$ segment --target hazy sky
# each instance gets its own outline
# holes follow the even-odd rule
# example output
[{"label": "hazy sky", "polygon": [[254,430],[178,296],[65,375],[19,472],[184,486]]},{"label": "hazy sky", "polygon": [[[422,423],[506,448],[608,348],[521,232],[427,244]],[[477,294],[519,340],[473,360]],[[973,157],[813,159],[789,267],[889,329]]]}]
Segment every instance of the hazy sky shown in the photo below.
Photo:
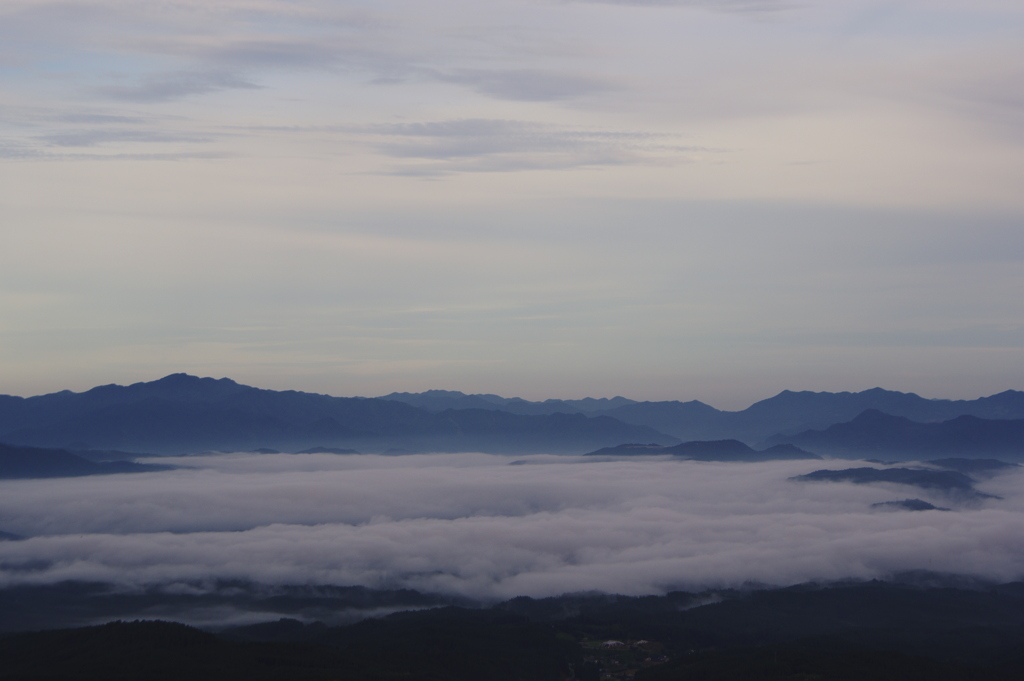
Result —
[{"label": "hazy sky", "polygon": [[620,0],[463,0],[347,2],[343,0],[4,0],[0,10],[0,393],[27,394],[153,379],[175,371],[234,378],[253,385],[352,395],[441,388],[538,398],[624,395],[638,399],[701,399],[721,408],[739,408],[783,389],[858,390],[878,385],[938,397],[974,397],[1024,385],[1024,7],[1019,0]]},{"label": "hazy sky", "polygon": [[[657,460],[585,462],[579,457],[526,457],[533,465],[510,466],[510,458],[477,454],[415,456],[241,455],[184,458],[178,462],[195,468],[156,473],[39,480],[0,480],[0,530],[30,537],[23,541],[0,541],[0,587],[84,580],[138,586],[242,579],[264,584],[328,584],[399,588],[500,600],[520,595],[545,596],[592,590],[632,595],[735,586],[751,581],[780,586],[809,581],[882,578],[917,569],[1010,581],[1024,576],[1022,468],[977,485],[981,491],[1002,496],[971,502],[934,491],[894,484],[806,483],[787,479],[822,467],[841,468],[865,463],[808,461],[727,464]],[[952,511],[886,511],[870,505],[909,498],[922,498]]]}]

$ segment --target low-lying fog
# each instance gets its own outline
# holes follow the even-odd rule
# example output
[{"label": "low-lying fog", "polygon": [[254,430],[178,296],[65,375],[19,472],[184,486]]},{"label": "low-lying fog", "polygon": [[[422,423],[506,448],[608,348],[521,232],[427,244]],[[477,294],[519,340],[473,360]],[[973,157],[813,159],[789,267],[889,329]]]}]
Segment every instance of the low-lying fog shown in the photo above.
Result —
[{"label": "low-lying fog", "polygon": [[[274,584],[325,584],[414,589],[490,600],[590,590],[629,594],[736,585],[751,581],[779,585],[815,580],[882,577],[912,569],[968,574],[1007,582],[1024,576],[1024,467],[977,484],[979,490],[1003,499],[966,500],[901,485],[797,482],[787,478],[822,468],[844,468],[867,464],[844,461],[795,461],[748,464],[684,462],[663,459],[596,461],[573,457],[536,456],[517,459],[479,454],[402,456],[238,455],[174,458],[181,469],[156,473],[0,482],[0,530],[28,538],[21,541],[0,541],[0,586],[86,580],[136,585],[238,579]],[[953,511],[880,510],[872,503],[919,498]]]}]

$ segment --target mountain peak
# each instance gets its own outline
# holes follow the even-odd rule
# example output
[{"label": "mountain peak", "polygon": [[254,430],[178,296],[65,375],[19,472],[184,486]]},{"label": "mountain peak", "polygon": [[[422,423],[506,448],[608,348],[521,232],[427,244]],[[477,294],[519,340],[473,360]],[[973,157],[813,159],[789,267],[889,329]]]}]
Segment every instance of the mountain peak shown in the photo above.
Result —
[{"label": "mountain peak", "polygon": [[[154,381],[149,382],[149,384],[156,385],[194,385],[202,383],[214,383],[222,385],[241,385],[231,379],[224,377],[225,378],[215,379],[211,377],[200,377],[182,372],[178,372],[163,377]],[[147,382],[140,382],[132,385],[143,385]]]},{"label": "mountain peak", "polygon": [[911,422],[911,420],[901,416],[896,416],[882,411],[878,409],[871,408],[863,411],[850,422],[855,423],[878,423]]}]

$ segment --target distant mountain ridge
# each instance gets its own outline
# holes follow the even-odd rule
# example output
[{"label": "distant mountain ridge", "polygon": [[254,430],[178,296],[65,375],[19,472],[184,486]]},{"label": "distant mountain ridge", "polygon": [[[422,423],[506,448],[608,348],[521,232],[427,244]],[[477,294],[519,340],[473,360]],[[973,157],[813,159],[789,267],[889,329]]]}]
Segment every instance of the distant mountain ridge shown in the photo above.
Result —
[{"label": "distant mountain ridge", "polygon": [[666,447],[653,444],[628,444],[605,448],[587,454],[587,456],[637,456],[670,455],[680,459],[711,462],[757,462],[781,460],[794,460],[821,459],[821,457],[789,444],[779,444],[760,451],[756,450],[737,440],[721,440],[717,441],[692,441]]},{"label": "distant mountain ridge", "polygon": [[166,466],[143,464],[126,461],[91,461],[76,454],[62,449],[50,449],[14,446],[0,443],[0,479],[52,478],[123,473],[148,472],[167,469]]},{"label": "distant mountain ridge", "polygon": [[116,449],[159,454],[176,454],[207,450],[231,451],[264,448],[292,451],[321,447],[382,451],[396,447],[412,451],[453,451],[581,453],[594,448],[640,439],[673,445],[678,440],[645,426],[627,424],[610,417],[578,414],[519,415],[494,409],[448,409],[437,414],[394,400],[336,397],[304,392],[263,390],[224,379],[200,378],[183,374],[173,374],[156,381],[125,386],[101,386],[82,393],[62,392],[30,398],[0,397],[0,440],[13,444],[74,449]]},{"label": "distant mountain ridge", "polygon": [[795,476],[789,480],[812,482],[850,482],[856,484],[893,483],[919,487],[926,490],[977,496],[983,498],[993,498],[988,495],[978,493],[973,489],[974,480],[963,473],[949,470],[933,470],[914,468],[877,468],[863,467],[841,470],[818,470],[807,474]]},{"label": "distant mountain ridge", "polygon": [[623,397],[603,398],[586,398],[575,400],[548,399],[541,402],[528,401],[518,397],[506,398],[492,394],[466,394],[458,391],[430,390],[421,393],[395,392],[376,399],[399,401],[432,412],[440,412],[452,409],[496,409],[522,415],[548,415],[556,413],[580,413],[589,414],[608,410],[636,402]]},{"label": "distant mountain ridge", "polygon": [[[163,454],[213,450],[230,451],[264,449],[295,451],[323,448],[373,452],[387,450],[581,453],[628,442],[652,442],[665,447],[683,442],[735,440],[756,447],[787,443],[819,453],[846,456],[886,456],[891,447],[819,441],[807,433],[850,422],[869,409],[926,425],[964,417],[996,421],[1024,420],[1024,392],[1009,391],[973,400],[929,400],[916,395],[877,388],[856,393],[783,392],[740,411],[722,411],[698,401],[637,402],[623,397],[532,402],[518,398],[435,390],[419,393],[392,393],[381,398],[339,397],[304,392],[263,390],[229,380],[173,374],[158,380],[123,386],[106,384],[81,393],[66,391],[28,398],[0,395],[0,442],[71,450],[108,449]],[[966,454],[1016,457],[1012,432],[1009,446]],[[921,453],[959,455],[963,448],[941,448]],[[988,425],[989,429],[1014,427]]]},{"label": "distant mountain ridge", "polygon": [[965,415],[936,423],[925,423],[871,409],[863,412],[850,421],[832,425],[822,430],[808,430],[792,436],[777,436],[767,439],[768,444],[786,443],[839,457],[873,457],[910,458],[920,456],[954,456],[970,458],[1002,457],[1019,461],[1024,459],[1024,419],[1002,420],[986,419]]},{"label": "distant mountain ridge", "polygon": [[605,402],[596,399],[529,401],[492,395],[468,395],[455,391],[428,391],[424,393],[393,393],[380,399],[399,401],[433,411],[467,407],[495,409],[517,413],[580,413],[609,416],[626,423],[647,426],[685,441],[736,439],[752,445],[778,434],[793,434],[851,420],[866,410],[872,409],[922,422],[942,421],[966,415],[989,419],[1024,419],[1024,392],[1011,390],[973,400],[936,400],[923,398],[915,394],[874,388],[865,391],[836,393],[786,390],[740,411],[722,411],[700,401],[633,401],[619,396]]}]

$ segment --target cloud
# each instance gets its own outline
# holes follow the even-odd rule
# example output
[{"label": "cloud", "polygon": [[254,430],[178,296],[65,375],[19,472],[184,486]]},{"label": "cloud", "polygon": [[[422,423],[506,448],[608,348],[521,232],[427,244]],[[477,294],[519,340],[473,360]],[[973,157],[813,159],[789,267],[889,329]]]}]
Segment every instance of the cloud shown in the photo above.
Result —
[{"label": "cloud", "polygon": [[387,64],[388,59],[372,47],[363,45],[363,40],[351,40],[335,35],[333,39],[316,36],[293,37],[266,35],[248,38],[219,38],[181,36],[131,45],[132,49],[142,53],[165,55],[199,61],[208,68],[228,72],[236,70],[249,71],[264,69],[333,69],[347,62],[372,68],[376,60]]},{"label": "cloud", "polygon": [[[100,95],[132,101],[160,101],[188,94],[200,94],[226,88],[247,86],[238,74],[277,69],[311,69],[330,70],[347,64],[375,72],[389,71],[392,60],[408,61],[397,26],[379,11],[316,1],[298,3],[279,0],[202,3],[179,0],[158,3],[92,0],[70,3],[50,0],[14,1],[1,9],[0,40],[10,45],[10,55],[0,55],[0,59],[14,63],[59,59],[64,53],[85,54],[74,62],[75,74],[91,73],[95,55],[102,54],[104,66],[127,61],[129,73],[145,72],[172,59],[178,62],[181,73],[153,74],[137,86],[98,88]],[[102,68],[93,74],[107,73],[110,69]]]},{"label": "cloud", "polygon": [[234,74],[210,72],[174,72],[148,76],[133,84],[127,85],[113,85],[96,87],[91,91],[103,97],[114,100],[145,103],[169,101],[192,95],[205,94],[230,89],[257,89],[261,86],[253,84]]},{"label": "cloud", "polygon": [[[372,8],[338,8],[331,3],[245,2],[199,6],[190,2],[169,2],[147,10],[126,3],[91,1],[72,6],[58,2],[18,3],[8,11],[0,36],[31,36],[30,47],[52,43],[52,49],[102,52],[115,63],[126,55],[133,56],[131,72],[170,60],[178,61],[180,72],[150,74],[134,84],[93,87],[91,92],[107,99],[137,102],[160,102],[227,89],[257,87],[245,77],[280,70],[355,74],[377,84],[432,81],[460,85],[482,95],[502,100],[539,102],[558,101],[607,92],[618,88],[605,78],[563,72],[546,61],[541,68],[524,63],[521,41],[488,40],[482,50],[477,42],[481,33],[494,37],[517,32],[503,20],[489,20],[483,11],[483,24],[459,29],[460,10],[455,6],[440,4],[426,19],[400,2]],[[564,37],[540,39],[544,46],[530,48],[531,57],[564,57]],[[509,68],[479,68],[478,63],[494,62],[517,65]],[[23,45],[15,56],[39,53]],[[543,31],[529,31],[531,45]],[[60,36],[53,35],[53,26],[59,27]],[[434,24],[439,17],[444,28]]]},{"label": "cloud", "polygon": [[437,74],[436,78],[440,81],[465,85],[480,93],[500,99],[520,101],[542,102],[562,100],[605,92],[616,88],[606,80],[590,77],[571,75],[542,70],[529,69],[495,70],[462,69],[448,74]]},{"label": "cloud", "polygon": [[1003,497],[967,509],[940,492],[925,492],[925,499],[955,512],[884,512],[870,505],[905,497],[909,488],[899,485],[802,485],[785,479],[821,466],[821,462],[730,464],[667,461],[659,459],[582,463],[580,458],[527,457],[528,465],[509,466],[510,458],[480,455],[430,455],[401,457],[306,455],[233,456],[179,459],[195,468],[156,474],[42,481],[8,481],[0,484],[1,529],[31,538],[0,543],[0,584],[47,584],[76,578],[136,586],[239,578],[267,584],[324,584],[402,587],[489,600],[522,595],[543,596],[590,589],[627,594],[660,593],[669,589],[733,586],[752,581],[781,585],[813,580],[881,577],[918,567],[1010,581],[1024,575],[1024,550],[1017,539],[1024,530],[1024,475],[1015,470],[979,486]]},{"label": "cloud", "polygon": [[963,63],[949,66],[941,77],[945,82],[936,83],[933,94],[946,100],[943,104],[946,109],[960,110],[969,120],[997,135],[1001,141],[1009,141],[1019,146],[1024,140],[1024,70],[1016,65],[1022,56],[1021,51],[1017,49],[1012,51],[1007,50],[990,56],[988,63],[977,64]]},{"label": "cloud", "polygon": [[691,7],[723,12],[773,12],[792,8],[797,4],[791,0],[571,0],[575,2],[594,4],[611,4],[644,7]]},{"label": "cloud", "polygon": [[[10,108],[1,123],[20,131],[21,140],[6,142],[0,141],[0,157],[16,159],[79,160],[109,160],[114,158],[144,160],[225,157],[225,152],[197,151],[195,145],[206,145],[233,134],[229,131],[191,130],[195,123],[181,117],[163,116],[144,116],[95,110],[72,109],[68,111],[46,107]],[[77,149],[103,147],[102,153],[82,153]]]},{"label": "cloud", "polygon": [[57,121],[78,124],[134,124],[143,123],[145,119],[135,116],[128,116],[111,114],[95,113],[84,113],[80,112],[59,115],[54,117]]},{"label": "cloud", "polygon": [[83,130],[66,131],[40,136],[40,140],[59,147],[88,147],[106,143],[180,143],[184,142],[193,143],[198,143],[211,141],[209,137],[144,130],[122,129],[81,129]]},{"label": "cloud", "polygon": [[367,126],[351,130],[366,137],[379,152],[396,158],[431,161],[427,164],[404,166],[391,172],[398,174],[419,174],[436,175],[457,172],[492,172],[537,169],[593,167],[629,164],[658,164],[692,159],[693,154],[714,153],[710,150],[678,145],[674,136],[658,133],[576,129],[525,121],[493,119],[463,119],[445,121]]},{"label": "cloud", "polygon": [[7,159],[31,159],[40,157],[42,154],[39,150],[28,145],[20,141],[11,142],[0,140],[0,158]]},{"label": "cloud", "polygon": [[248,73],[269,70],[317,70],[337,73],[344,71],[359,73],[377,85],[401,83],[407,81],[432,81],[460,85],[480,94],[502,100],[537,102],[561,101],[617,90],[619,86],[605,78],[532,68],[492,69],[468,68],[442,68],[430,65],[444,56],[409,51],[384,40],[375,43],[364,36],[352,36],[345,34],[327,38],[315,36],[215,40],[175,38],[132,47],[141,53],[162,54],[198,61],[217,74]]}]

